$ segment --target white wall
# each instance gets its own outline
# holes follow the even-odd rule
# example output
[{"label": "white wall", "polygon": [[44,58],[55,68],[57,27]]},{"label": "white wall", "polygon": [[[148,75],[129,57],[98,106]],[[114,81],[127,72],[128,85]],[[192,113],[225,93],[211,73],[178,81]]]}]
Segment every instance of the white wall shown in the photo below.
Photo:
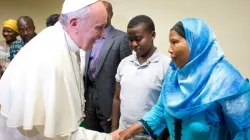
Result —
[{"label": "white wall", "polygon": [[220,44],[225,54],[226,59],[230,61],[235,67],[237,67],[244,76],[250,78],[250,0],[122,0],[109,0],[113,5],[115,14],[113,20],[113,24],[117,27],[125,31],[128,21],[136,15],[143,14],[149,15],[154,21],[156,26],[156,30],[157,36],[155,42],[156,46],[168,55],[167,50],[169,46],[168,38],[168,34],[171,27],[178,21],[186,17],[198,17],[204,19],[212,28],[215,33]]},{"label": "white wall", "polygon": [[[171,27],[178,21],[186,17],[198,17],[204,19],[213,29],[221,46],[225,53],[226,58],[236,67],[240,70],[245,77],[250,77],[250,58],[248,57],[250,52],[250,46],[248,42],[250,41],[250,0],[109,0],[113,5],[114,10],[113,25],[117,28],[126,31],[126,27],[129,20],[135,16],[141,14],[149,15],[155,21],[157,35],[155,43],[158,48],[167,54],[167,50],[169,46],[168,39],[168,34]],[[60,12],[63,0],[0,0],[0,22],[7,18],[16,18],[21,15],[31,15],[35,21],[38,31],[42,30],[45,26],[45,18],[51,13],[55,13]]]}]

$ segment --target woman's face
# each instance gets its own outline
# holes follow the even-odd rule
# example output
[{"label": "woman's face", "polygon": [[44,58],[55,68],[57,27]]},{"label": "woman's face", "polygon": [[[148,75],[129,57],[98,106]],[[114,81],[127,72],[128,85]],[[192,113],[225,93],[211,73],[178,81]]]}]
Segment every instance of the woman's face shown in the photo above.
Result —
[{"label": "woman's face", "polygon": [[170,54],[173,62],[175,63],[176,67],[181,68],[185,66],[189,61],[190,56],[190,52],[187,41],[174,30],[171,30],[169,36],[170,47],[169,47],[168,51]]},{"label": "woman's face", "polygon": [[17,36],[19,35],[15,32],[15,31],[10,28],[6,27],[4,27],[2,31],[2,34],[6,41],[15,41]]}]

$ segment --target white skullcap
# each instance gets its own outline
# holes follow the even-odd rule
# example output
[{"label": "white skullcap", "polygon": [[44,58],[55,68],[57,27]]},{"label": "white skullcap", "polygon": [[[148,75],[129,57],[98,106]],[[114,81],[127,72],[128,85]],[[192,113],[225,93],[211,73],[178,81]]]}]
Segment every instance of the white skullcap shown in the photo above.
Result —
[{"label": "white skullcap", "polygon": [[62,12],[60,13],[65,14],[79,10],[92,4],[98,1],[99,0],[65,0],[62,8]]}]

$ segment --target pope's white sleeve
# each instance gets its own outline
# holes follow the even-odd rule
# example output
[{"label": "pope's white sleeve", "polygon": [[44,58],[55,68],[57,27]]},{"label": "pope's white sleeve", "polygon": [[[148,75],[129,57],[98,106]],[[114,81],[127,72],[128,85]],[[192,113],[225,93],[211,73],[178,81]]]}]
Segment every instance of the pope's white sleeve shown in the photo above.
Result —
[{"label": "pope's white sleeve", "polygon": [[79,128],[76,132],[75,131],[72,135],[70,140],[112,140],[112,139],[111,135],[104,133],[102,133],[95,131],[84,129],[86,128],[79,127]]}]

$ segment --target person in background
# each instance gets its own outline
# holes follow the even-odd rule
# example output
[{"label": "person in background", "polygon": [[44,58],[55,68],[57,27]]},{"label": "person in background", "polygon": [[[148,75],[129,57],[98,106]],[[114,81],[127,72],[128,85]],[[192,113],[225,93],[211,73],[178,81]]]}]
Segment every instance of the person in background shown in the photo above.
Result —
[{"label": "person in background", "polygon": [[239,71],[235,68],[224,58],[224,54],[212,30],[203,20],[196,18],[187,18],[175,24],[171,30],[169,36],[170,48],[168,49],[172,59],[169,70],[166,75],[160,97],[156,105],[140,120],[131,127],[120,133],[121,137],[120,140],[129,139],[134,135],[139,133],[144,132],[150,135],[154,138],[161,133],[166,126],[169,131],[171,140],[209,140],[213,139],[218,140],[249,140],[250,136],[250,87],[249,80],[243,78]]},{"label": "person in background", "polygon": [[112,108],[115,86],[115,76],[118,66],[122,59],[130,55],[132,51],[129,45],[128,39],[126,33],[116,29],[111,25],[111,21],[113,14],[113,9],[111,4],[106,1],[102,1],[106,9],[108,15],[107,20],[107,24],[104,31],[104,35],[97,39],[92,50],[86,53],[85,74],[84,78],[85,80],[85,88],[86,106],[85,112],[86,116],[85,120],[86,122],[86,128],[91,130],[95,130],[100,132],[104,132],[108,133],[111,132],[111,116]]},{"label": "person in background", "polygon": [[[149,111],[156,103],[160,94],[163,81],[165,75],[169,67],[170,58],[162,53],[154,45],[154,40],[156,36],[155,27],[154,23],[151,18],[145,15],[138,15],[130,20],[127,27],[127,31],[130,45],[136,53],[129,56],[122,60],[118,68],[116,76],[116,87],[115,94],[113,102],[112,117],[112,131],[113,131],[119,128],[122,129],[126,129],[139,120],[142,119],[143,115]],[[150,139],[150,136],[143,134],[141,134],[131,138],[135,140],[138,139]]]},{"label": "person in background", "polygon": [[1,77],[1,76],[7,67],[9,63],[10,59],[9,61],[10,51],[10,47],[15,40],[16,42],[18,34],[17,21],[12,19],[10,19],[5,21],[4,21],[2,25],[3,26],[2,31],[2,36],[3,36],[5,40],[1,41],[0,42],[0,74],[0,79]]},{"label": "person in background", "polygon": [[17,21],[17,25],[20,37],[21,37],[21,40],[17,40],[14,42],[12,44],[10,48],[10,61],[12,61],[12,60],[15,56],[25,44],[26,44],[32,39],[36,36],[35,27],[33,20],[28,16],[23,16],[19,17]]},{"label": "person in background", "polygon": [[103,37],[104,32],[104,28],[107,22],[107,14],[104,5],[99,0],[65,0],[63,6],[60,21],[53,26],[45,29],[30,41],[23,48],[13,60],[6,70],[0,82],[0,140],[36,140],[40,138],[48,140],[108,140],[115,139],[118,133],[107,134],[89,130],[78,126],[83,119],[83,114],[85,106],[83,92],[83,79],[80,73],[79,60],[79,49],[86,51],[91,49],[96,39]]},{"label": "person in background", "polygon": [[53,14],[49,16],[46,21],[46,27],[54,26],[55,23],[58,22],[60,15],[61,14]]}]

